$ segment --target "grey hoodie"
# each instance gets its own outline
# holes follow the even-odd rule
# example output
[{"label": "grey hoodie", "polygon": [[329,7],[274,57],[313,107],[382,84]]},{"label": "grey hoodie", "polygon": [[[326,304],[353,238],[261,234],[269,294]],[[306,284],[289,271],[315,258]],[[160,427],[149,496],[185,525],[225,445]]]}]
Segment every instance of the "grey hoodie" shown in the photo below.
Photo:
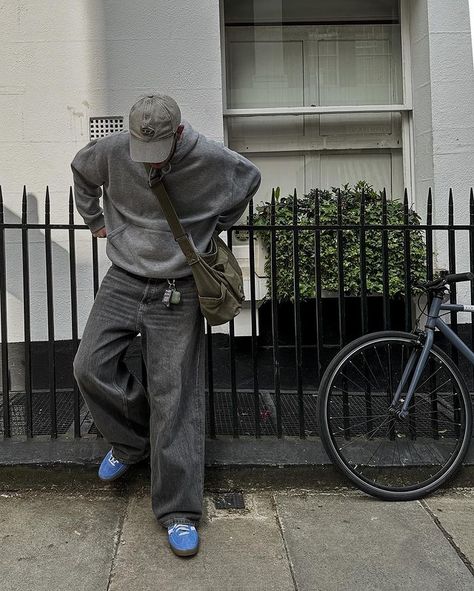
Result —
[{"label": "grey hoodie", "polygon": [[[131,161],[129,149],[129,131],[123,131],[92,141],[77,153],[71,165],[73,173],[76,208],[93,233],[105,225],[107,232],[106,254],[113,263],[135,274],[155,278],[175,278],[191,275],[191,270],[173,236],[156,197],[148,185],[148,174],[143,163]],[[257,167],[243,156],[197,132],[187,121],[183,120],[184,130],[171,161],[171,170],[162,178],[177,214],[191,239],[199,252],[206,252],[213,232],[228,229],[240,218],[248,202],[260,185],[260,173]],[[98,204],[102,194],[103,210]]]}]

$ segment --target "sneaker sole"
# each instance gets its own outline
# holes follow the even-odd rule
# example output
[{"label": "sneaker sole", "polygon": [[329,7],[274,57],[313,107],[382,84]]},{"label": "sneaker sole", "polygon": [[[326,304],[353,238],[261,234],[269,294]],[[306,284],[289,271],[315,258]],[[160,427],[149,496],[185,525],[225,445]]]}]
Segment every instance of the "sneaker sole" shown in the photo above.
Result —
[{"label": "sneaker sole", "polygon": [[195,548],[187,550],[181,550],[173,548],[170,544],[170,547],[174,554],[178,555],[179,556],[191,556],[197,553],[199,549],[199,543]]},{"label": "sneaker sole", "polygon": [[104,478],[99,475],[98,474],[99,478],[100,479],[105,482],[112,481],[117,479],[124,475],[128,470],[130,468],[126,467],[128,468],[126,469],[114,476],[109,478]]}]

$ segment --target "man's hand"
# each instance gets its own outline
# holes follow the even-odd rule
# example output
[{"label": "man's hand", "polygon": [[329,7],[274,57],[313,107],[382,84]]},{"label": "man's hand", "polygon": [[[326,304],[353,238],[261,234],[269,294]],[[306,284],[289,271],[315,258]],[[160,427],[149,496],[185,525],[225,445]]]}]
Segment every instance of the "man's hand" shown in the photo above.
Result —
[{"label": "man's hand", "polygon": [[93,236],[98,238],[102,238],[106,237],[107,233],[105,226],[103,226],[103,227],[96,231],[92,233]]}]

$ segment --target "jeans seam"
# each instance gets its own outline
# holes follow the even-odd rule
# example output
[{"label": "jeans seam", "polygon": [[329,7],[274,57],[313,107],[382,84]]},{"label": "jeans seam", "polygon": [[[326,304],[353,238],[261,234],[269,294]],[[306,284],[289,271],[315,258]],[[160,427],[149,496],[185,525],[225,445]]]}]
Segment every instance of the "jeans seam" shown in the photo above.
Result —
[{"label": "jeans seam", "polygon": [[[200,409],[201,384],[200,383],[200,367],[202,352],[203,336],[201,332],[201,326],[200,328],[199,345],[197,363],[197,373],[195,383],[200,385],[195,388],[196,410],[196,414],[199,418],[200,429],[202,424],[202,419]],[[199,492],[200,498],[202,498],[204,479],[202,463],[199,468]],[[203,434],[199,429],[199,442],[200,454],[199,453],[200,462],[203,458],[204,450],[203,438]],[[202,320],[199,314],[198,321],[201,325]],[[204,417],[204,431],[205,429],[205,415]],[[204,402],[204,413],[205,411],[205,400]]]},{"label": "jeans seam", "polygon": [[122,405],[125,417],[126,417],[128,423],[129,419],[128,405],[126,397],[125,392],[117,383],[114,376],[112,380],[113,385],[118,392],[120,393],[122,400]]}]

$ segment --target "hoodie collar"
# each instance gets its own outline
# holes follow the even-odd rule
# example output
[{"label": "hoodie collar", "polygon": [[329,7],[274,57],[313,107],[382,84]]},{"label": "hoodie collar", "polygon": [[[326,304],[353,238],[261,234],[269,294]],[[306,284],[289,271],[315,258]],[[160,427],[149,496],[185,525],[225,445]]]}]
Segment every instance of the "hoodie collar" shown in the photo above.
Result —
[{"label": "hoodie collar", "polygon": [[193,149],[197,142],[199,138],[199,132],[193,129],[191,125],[188,121],[183,119],[181,123],[184,127],[180,140],[177,143],[176,149],[170,161],[172,165],[180,161]]}]

